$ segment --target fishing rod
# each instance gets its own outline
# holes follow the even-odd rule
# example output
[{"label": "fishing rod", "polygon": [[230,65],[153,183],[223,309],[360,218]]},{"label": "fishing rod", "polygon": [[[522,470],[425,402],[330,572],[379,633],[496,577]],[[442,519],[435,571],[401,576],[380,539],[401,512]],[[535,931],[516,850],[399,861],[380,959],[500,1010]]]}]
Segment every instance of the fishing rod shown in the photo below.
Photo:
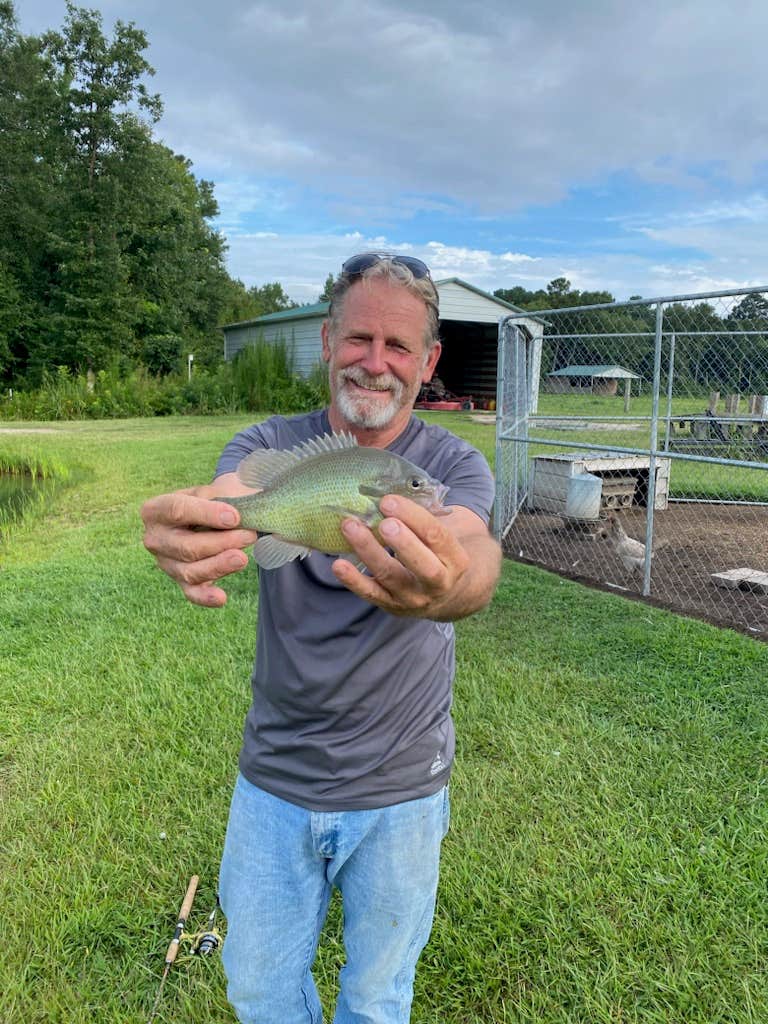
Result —
[{"label": "fishing rod", "polygon": [[153,1007],[148,1020],[147,1024],[152,1024],[158,1008],[164,984],[170,969],[177,956],[182,935],[192,907],[199,880],[198,875],[193,875],[190,880],[179,913],[175,931],[166,953],[164,969]]}]

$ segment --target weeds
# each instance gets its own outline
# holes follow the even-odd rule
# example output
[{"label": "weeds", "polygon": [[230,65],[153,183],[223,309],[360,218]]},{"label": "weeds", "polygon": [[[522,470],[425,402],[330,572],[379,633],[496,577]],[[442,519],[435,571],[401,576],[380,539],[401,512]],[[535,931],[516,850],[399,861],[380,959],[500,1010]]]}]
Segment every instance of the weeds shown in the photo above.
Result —
[{"label": "weeds", "polygon": [[291,412],[308,411],[324,404],[328,396],[327,375],[318,364],[306,380],[295,373],[291,351],[283,342],[269,343],[261,341],[246,347],[231,363],[223,363],[214,371],[196,370],[192,376],[177,373],[159,378],[140,367],[126,374],[116,369],[103,371],[91,376],[77,374],[62,366],[45,374],[41,388],[29,391],[15,389],[0,397],[0,420],[56,421],[88,419],[110,419],[154,416],[230,414],[240,412]]}]

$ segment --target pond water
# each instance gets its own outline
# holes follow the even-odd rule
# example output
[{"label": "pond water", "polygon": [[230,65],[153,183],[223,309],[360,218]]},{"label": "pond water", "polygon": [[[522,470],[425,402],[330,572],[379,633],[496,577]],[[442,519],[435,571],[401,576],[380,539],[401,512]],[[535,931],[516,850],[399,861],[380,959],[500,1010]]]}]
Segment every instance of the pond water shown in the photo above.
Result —
[{"label": "pond water", "polygon": [[57,484],[53,479],[39,480],[28,475],[6,474],[0,474],[0,527],[5,523],[18,519],[31,504],[42,503],[50,496]]}]

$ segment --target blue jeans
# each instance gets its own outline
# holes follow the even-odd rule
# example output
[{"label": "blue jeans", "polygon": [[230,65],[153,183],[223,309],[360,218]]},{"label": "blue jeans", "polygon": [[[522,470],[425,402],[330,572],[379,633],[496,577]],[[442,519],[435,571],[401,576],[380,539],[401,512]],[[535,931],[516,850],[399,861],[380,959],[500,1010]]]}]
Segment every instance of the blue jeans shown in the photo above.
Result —
[{"label": "blue jeans", "polygon": [[448,828],[449,808],[447,787],[432,796],[379,809],[336,812],[312,812],[268,794],[239,776],[234,790],[220,874],[220,897],[228,927],[222,958],[228,982],[228,996],[242,1024],[323,1024],[322,1008],[311,972],[333,885],[342,892],[346,964],[342,969],[334,1024],[408,1024],[416,962],[430,934],[436,897],[440,843]]}]

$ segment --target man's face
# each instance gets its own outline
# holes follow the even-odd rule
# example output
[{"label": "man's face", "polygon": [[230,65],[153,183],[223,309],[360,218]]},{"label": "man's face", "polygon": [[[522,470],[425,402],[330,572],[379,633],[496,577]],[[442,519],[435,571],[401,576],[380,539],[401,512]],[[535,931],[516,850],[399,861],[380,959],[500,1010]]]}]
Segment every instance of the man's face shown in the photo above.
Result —
[{"label": "man's face", "polygon": [[440,354],[440,344],[426,352],[425,345],[427,310],[423,301],[402,286],[377,279],[354,283],[345,296],[341,316],[332,336],[326,323],[323,327],[323,358],[328,362],[332,403],[350,426],[371,430],[391,428],[407,421],[422,383],[430,380]]}]

